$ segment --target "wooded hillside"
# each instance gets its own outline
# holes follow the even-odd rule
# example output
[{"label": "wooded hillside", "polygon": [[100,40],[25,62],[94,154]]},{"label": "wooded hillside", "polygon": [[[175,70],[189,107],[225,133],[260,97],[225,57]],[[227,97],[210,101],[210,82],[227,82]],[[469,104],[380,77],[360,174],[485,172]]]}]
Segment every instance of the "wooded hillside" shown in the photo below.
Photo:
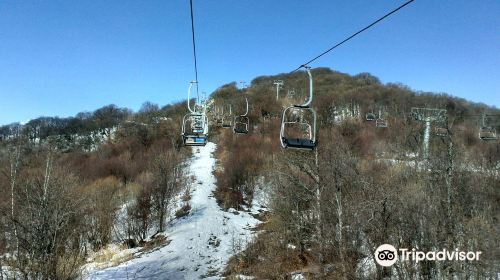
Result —
[{"label": "wooded hillside", "polygon": [[[495,278],[498,271],[499,242],[498,221],[500,194],[500,141],[482,141],[478,136],[485,115],[485,124],[500,131],[500,110],[447,95],[415,91],[401,84],[383,84],[373,75],[364,73],[352,76],[324,68],[312,69],[314,80],[314,99],[312,103],[318,114],[318,145],[315,151],[299,151],[281,148],[279,138],[281,114],[285,106],[301,103],[308,95],[309,81],[305,72],[256,77],[247,88],[238,88],[234,82],[222,86],[211,95],[209,113],[213,117],[218,108],[231,105],[233,116],[245,112],[245,97],[249,103],[250,133],[240,136],[211,122],[209,140],[218,143],[217,199],[221,207],[238,209],[251,204],[256,192],[267,193],[270,205],[269,212],[260,217],[264,222],[259,235],[244,252],[235,256],[226,272],[229,277],[239,274],[255,275],[258,279],[280,279],[296,270],[313,279],[382,279],[389,276],[402,279],[433,278]],[[192,150],[183,147],[180,135],[182,118],[187,112],[186,102],[162,107],[146,102],[139,112],[110,105],[89,113],[81,113],[72,118],[41,117],[22,125],[17,123],[0,127],[0,234],[0,266],[17,272],[20,278],[75,279],[90,252],[104,247],[111,242],[120,242],[129,248],[153,239],[150,232],[162,232],[172,212],[171,202],[177,194],[184,192],[188,179],[184,175],[185,160]],[[386,242],[400,248],[416,248],[424,250],[456,249],[484,252],[479,262],[422,262],[417,265],[399,263],[391,268],[374,265],[372,255],[376,247]],[[428,159],[423,158],[424,123],[410,117],[412,107],[446,109],[447,121],[432,124]],[[369,112],[386,120],[389,126],[383,129],[365,118]],[[277,101],[274,80],[282,80],[284,84]],[[444,128],[447,134],[444,138],[436,135],[436,128]]]},{"label": "wooded hillside", "polygon": [[[318,146],[316,151],[299,151],[281,148],[279,143],[280,113],[287,104],[301,104],[308,93],[308,79],[304,72],[256,78],[247,89],[238,89],[234,83],[223,86],[212,95],[217,104],[232,104],[237,108],[244,104],[243,97],[247,97],[251,105],[250,122],[253,130],[250,135],[237,135],[221,129],[219,152],[223,168],[219,175],[219,199],[227,208],[250,203],[257,189],[263,189],[270,194],[270,212],[265,217],[264,230],[245,252],[235,257],[226,275],[253,275],[260,279],[276,279],[295,272],[302,272],[312,279],[380,279],[390,276],[401,279],[468,278],[494,278],[498,267],[498,235],[500,145],[499,141],[482,141],[478,136],[483,114],[498,115],[500,110],[481,104],[476,104],[448,95],[414,91],[401,84],[383,84],[375,77],[367,73],[351,76],[323,68],[313,69],[315,96],[312,106],[318,111]],[[408,263],[399,263],[391,268],[384,268],[375,264],[372,255],[378,245],[390,243],[397,248],[415,248],[426,251],[448,248],[484,252],[479,262],[422,262],[415,266]],[[447,123],[434,123],[430,137],[429,159],[424,159],[422,149],[425,123],[413,120],[410,116],[412,106],[445,109],[447,113]],[[387,128],[376,127],[375,122],[366,120],[366,114],[372,112],[378,115],[380,109],[388,124]],[[277,101],[273,80],[283,80],[284,86]],[[490,117],[487,124],[499,130],[499,117]],[[445,138],[436,135],[435,127],[445,128],[448,134]],[[293,99],[286,98],[291,90],[296,91]]]}]

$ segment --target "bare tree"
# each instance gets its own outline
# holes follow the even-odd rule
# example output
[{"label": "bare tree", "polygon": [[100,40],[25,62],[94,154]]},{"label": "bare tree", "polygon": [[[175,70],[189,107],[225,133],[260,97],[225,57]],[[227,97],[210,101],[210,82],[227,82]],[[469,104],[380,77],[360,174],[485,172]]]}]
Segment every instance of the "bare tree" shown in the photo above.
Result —
[{"label": "bare tree", "polygon": [[83,261],[82,244],[83,240],[81,222],[83,216],[82,201],[76,192],[77,186],[76,179],[59,167],[53,167],[52,152],[48,152],[44,165],[44,167],[25,175],[20,183],[22,187],[17,189],[16,193],[19,198],[16,215],[12,218],[18,230],[19,250],[14,267],[27,278],[56,279],[63,279],[74,278],[78,275],[80,266]]},{"label": "bare tree", "polygon": [[148,230],[150,229],[151,223],[152,206],[151,199],[151,188],[148,186],[143,186],[139,192],[135,200],[134,204],[131,205],[128,210],[128,216],[134,221],[132,229],[131,229],[133,234],[138,237],[141,242],[147,238]]},{"label": "bare tree", "polygon": [[152,206],[156,216],[158,226],[160,232],[164,231],[165,220],[167,216],[169,204],[180,189],[182,181],[182,171],[181,160],[178,154],[172,151],[168,151],[155,157],[152,168],[153,172],[153,178],[151,194],[152,196]]},{"label": "bare tree", "polygon": [[115,224],[120,201],[118,197],[121,185],[122,185],[118,179],[114,177],[109,177],[97,180],[85,188],[87,202],[86,209],[87,214],[85,219],[87,236],[89,242],[95,250],[102,248],[112,241],[112,230]]}]

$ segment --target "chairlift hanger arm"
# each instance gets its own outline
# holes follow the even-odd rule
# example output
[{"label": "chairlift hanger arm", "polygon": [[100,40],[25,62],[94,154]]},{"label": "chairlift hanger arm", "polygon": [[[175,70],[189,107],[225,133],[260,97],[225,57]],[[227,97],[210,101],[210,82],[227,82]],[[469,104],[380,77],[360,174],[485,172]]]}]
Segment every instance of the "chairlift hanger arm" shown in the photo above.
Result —
[{"label": "chairlift hanger arm", "polygon": [[241,115],[243,116],[247,116],[249,108],[248,100],[245,96],[246,104],[246,109],[245,114]]},{"label": "chairlift hanger arm", "polygon": [[300,105],[296,105],[295,107],[302,107],[300,108],[309,107],[313,99],[313,78],[310,70],[311,68],[311,67],[304,65],[301,67],[305,68],[307,73],[309,77],[309,98],[304,104]]},{"label": "chairlift hanger arm", "polygon": [[193,85],[193,84],[197,84],[197,81],[191,81],[189,85],[188,92],[188,99],[187,101],[188,109],[190,112],[190,113],[194,114],[195,112],[191,107],[190,102],[190,98]]}]

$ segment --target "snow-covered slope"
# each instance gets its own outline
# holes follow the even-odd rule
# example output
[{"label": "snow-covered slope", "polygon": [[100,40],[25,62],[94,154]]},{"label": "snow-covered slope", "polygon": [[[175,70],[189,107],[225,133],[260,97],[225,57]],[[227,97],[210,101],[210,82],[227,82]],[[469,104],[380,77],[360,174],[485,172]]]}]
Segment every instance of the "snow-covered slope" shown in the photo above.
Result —
[{"label": "snow-covered slope", "polygon": [[[172,222],[167,230],[166,235],[171,242],[158,250],[148,253],[117,266],[102,270],[91,271],[84,277],[88,279],[197,279],[201,278],[212,279],[218,279],[231,255],[243,249],[245,245],[252,237],[251,229],[257,225],[259,221],[246,212],[222,211],[212,194],[215,189],[215,179],[212,173],[216,162],[213,156],[216,147],[215,143],[209,143],[204,147],[194,148],[190,166],[190,175],[195,177],[192,187],[192,197],[190,202],[192,209],[190,215],[179,220]],[[251,210],[256,213],[258,205]]]}]

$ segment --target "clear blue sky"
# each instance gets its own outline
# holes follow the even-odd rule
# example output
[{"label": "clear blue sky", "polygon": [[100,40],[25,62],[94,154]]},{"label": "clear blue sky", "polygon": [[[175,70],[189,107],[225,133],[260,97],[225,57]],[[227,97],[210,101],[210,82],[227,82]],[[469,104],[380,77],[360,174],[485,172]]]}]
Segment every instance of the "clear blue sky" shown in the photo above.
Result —
[{"label": "clear blue sky", "polygon": [[[188,82],[194,79],[188,0],[50,1],[0,0],[0,124],[31,119],[42,115],[67,117],[82,111],[91,111],[111,103],[137,110],[145,100],[163,105],[186,98]],[[323,66],[351,74],[370,72],[385,82],[401,82],[416,90],[444,92],[470,100],[500,107],[500,0],[417,0],[412,4],[311,65],[315,67]],[[249,81],[257,76],[288,72],[403,2],[394,0],[328,0],[306,1],[300,0],[278,1],[256,0],[194,0],[197,38],[200,90],[210,92],[222,84],[233,81]]]}]

